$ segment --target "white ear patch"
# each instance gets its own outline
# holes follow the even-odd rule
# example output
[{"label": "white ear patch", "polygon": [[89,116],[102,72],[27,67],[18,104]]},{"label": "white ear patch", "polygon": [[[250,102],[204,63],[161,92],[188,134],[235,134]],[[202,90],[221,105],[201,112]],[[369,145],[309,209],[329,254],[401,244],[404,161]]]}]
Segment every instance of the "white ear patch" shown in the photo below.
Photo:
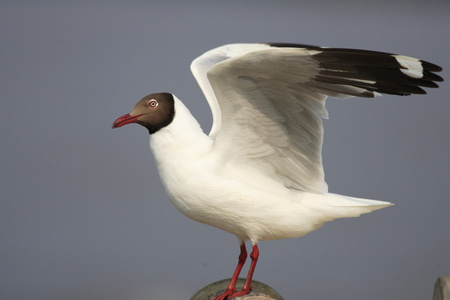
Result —
[{"label": "white ear patch", "polygon": [[400,69],[401,72],[410,77],[415,78],[422,78],[423,76],[423,69],[421,61],[417,59],[410,57],[399,55],[392,55],[403,68]]}]

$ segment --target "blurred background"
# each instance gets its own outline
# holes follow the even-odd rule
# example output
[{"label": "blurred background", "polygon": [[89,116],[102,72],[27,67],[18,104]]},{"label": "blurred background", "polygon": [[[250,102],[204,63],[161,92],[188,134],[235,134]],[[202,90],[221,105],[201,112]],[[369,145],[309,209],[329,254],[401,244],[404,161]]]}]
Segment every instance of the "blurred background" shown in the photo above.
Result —
[{"label": "blurred background", "polygon": [[439,89],[427,89],[428,95],[404,97],[385,96],[374,99],[328,99],[329,120],[325,120],[324,164],[330,192],[394,202],[395,206],[355,219],[337,220],[302,238],[260,243],[260,258],[254,279],[267,283],[288,299],[431,299],[436,277],[450,275],[450,182],[449,137],[450,1],[439,1],[146,1],[0,1],[0,106],[0,173],[0,299],[107,299],[112,300],[187,299],[206,284],[232,276],[239,250],[235,236],[188,219],[178,212],[169,201],[160,182],[148,145],[148,132],[135,124],[111,131],[111,124],[117,117],[127,113],[141,97],[152,92],[170,91],[182,99],[208,133],[212,122],[209,108],[189,69],[190,62],[205,51],[224,44],[238,42],[285,42],[375,50],[409,55],[441,65],[445,70],[441,74],[446,80]]}]

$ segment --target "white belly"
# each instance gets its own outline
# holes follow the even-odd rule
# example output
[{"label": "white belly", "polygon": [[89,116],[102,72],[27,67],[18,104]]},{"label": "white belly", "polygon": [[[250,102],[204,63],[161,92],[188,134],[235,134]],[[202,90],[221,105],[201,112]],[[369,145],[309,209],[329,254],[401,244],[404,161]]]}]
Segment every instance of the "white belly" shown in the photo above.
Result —
[{"label": "white belly", "polygon": [[172,175],[169,180],[163,178],[169,197],[178,210],[191,219],[228,231],[244,241],[249,239],[253,242],[269,240],[300,237],[322,226],[325,222],[344,217],[355,217],[361,214],[390,205],[386,202],[352,198],[335,194],[318,194],[303,192],[286,188],[276,181],[265,178],[262,183],[260,178],[254,177],[253,180],[240,181],[211,172],[207,175],[199,173],[175,180]]}]

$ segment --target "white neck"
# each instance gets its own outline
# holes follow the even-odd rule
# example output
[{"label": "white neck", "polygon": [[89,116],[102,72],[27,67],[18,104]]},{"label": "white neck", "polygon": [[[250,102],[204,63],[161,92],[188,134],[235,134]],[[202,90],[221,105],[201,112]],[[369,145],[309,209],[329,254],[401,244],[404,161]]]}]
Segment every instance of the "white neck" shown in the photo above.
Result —
[{"label": "white neck", "polygon": [[202,130],[199,124],[186,107],[176,96],[174,96],[175,106],[175,116],[173,120],[169,125],[150,135],[150,147],[152,151],[159,168],[171,167],[181,156],[185,162],[187,158],[194,159],[205,155],[205,151],[210,151],[213,141]]}]

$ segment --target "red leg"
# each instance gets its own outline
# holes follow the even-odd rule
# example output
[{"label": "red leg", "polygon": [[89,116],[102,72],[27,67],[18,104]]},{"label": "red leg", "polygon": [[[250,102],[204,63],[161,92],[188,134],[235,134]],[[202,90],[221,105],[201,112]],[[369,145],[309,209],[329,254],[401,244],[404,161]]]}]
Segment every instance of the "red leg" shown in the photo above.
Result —
[{"label": "red leg", "polygon": [[247,257],[247,253],[246,249],[245,244],[243,241],[240,246],[240,251],[239,260],[233,275],[227,288],[224,293],[214,299],[219,300],[232,299],[228,297],[228,296],[236,292],[236,283],[243,266],[245,263]]},{"label": "red leg", "polygon": [[250,255],[251,259],[251,263],[245,283],[241,291],[233,293],[229,295],[229,299],[236,297],[239,297],[248,294],[251,290],[251,283],[253,275],[259,255],[259,250],[256,244],[254,245],[253,246],[253,250],[251,254]]}]

